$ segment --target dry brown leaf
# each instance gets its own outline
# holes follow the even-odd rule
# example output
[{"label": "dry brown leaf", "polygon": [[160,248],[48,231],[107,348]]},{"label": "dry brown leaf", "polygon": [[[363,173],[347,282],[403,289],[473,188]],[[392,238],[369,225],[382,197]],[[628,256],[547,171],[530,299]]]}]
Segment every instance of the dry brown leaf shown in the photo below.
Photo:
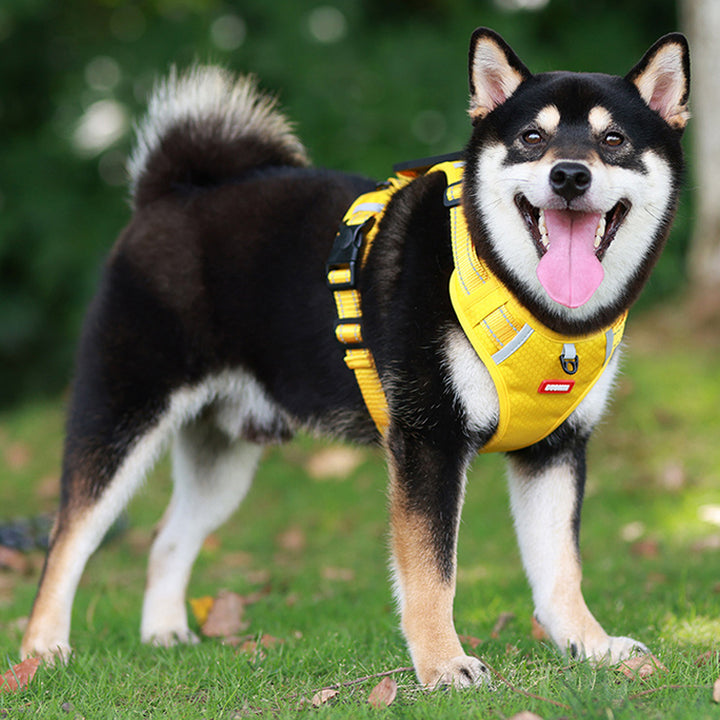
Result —
[{"label": "dry brown leaf", "polygon": [[0,677],[0,692],[13,692],[26,688],[34,676],[41,662],[40,658],[29,658],[14,666]]},{"label": "dry brown leaf", "polygon": [[459,635],[459,638],[462,643],[468,646],[472,650],[474,650],[484,641],[476,637],[467,635]]},{"label": "dry brown leaf", "polygon": [[532,638],[538,641],[549,639],[547,632],[533,614],[532,619],[532,627],[531,634]]},{"label": "dry brown leaf", "polygon": [[2,545],[0,545],[0,567],[7,568],[21,574],[28,572],[29,568],[29,562],[26,556],[19,551]]},{"label": "dry brown leaf", "polygon": [[325,480],[333,478],[345,478],[361,464],[364,458],[364,453],[360,450],[353,448],[340,446],[325,449],[313,454],[306,464],[306,470],[311,477],[318,480]]},{"label": "dry brown leaf", "polygon": [[35,488],[35,493],[39,500],[56,500],[60,493],[60,480],[59,476],[54,474],[46,476],[39,480]]},{"label": "dry brown leaf", "polygon": [[637,557],[648,558],[654,558],[658,557],[660,550],[660,546],[657,540],[648,538],[650,539],[639,540],[630,546],[630,552]]},{"label": "dry brown leaf", "polygon": [[339,694],[339,690],[334,688],[323,688],[314,695],[311,701],[312,706],[317,708],[321,706],[326,703],[333,698]]},{"label": "dry brown leaf", "polygon": [[667,668],[661,663],[657,657],[651,654],[640,655],[629,658],[618,665],[616,669],[630,679],[640,678],[644,678],[659,672],[667,672]]},{"label": "dry brown leaf", "polygon": [[511,622],[515,619],[515,614],[511,612],[501,612],[490,635],[492,639],[497,639],[504,628]]},{"label": "dry brown leaf", "polygon": [[703,666],[710,662],[720,658],[720,651],[716,650],[709,650],[697,657],[695,661],[695,665],[699,667]]},{"label": "dry brown leaf", "polygon": [[355,578],[355,574],[353,570],[348,568],[328,567],[324,567],[322,570],[322,577],[327,580],[346,582],[352,582]]},{"label": "dry brown leaf", "polygon": [[9,444],[5,449],[4,454],[6,464],[11,470],[16,471],[24,469],[29,463],[31,459],[31,453],[30,446],[25,443],[17,441]]},{"label": "dry brown leaf", "polygon": [[210,534],[204,539],[202,546],[202,551],[212,553],[217,551],[223,546],[218,536],[214,534]]},{"label": "dry brown leaf", "polygon": [[714,682],[713,687],[712,698],[715,703],[720,703],[720,677]]},{"label": "dry brown leaf", "polygon": [[306,537],[304,531],[298,527],[291,527],[277,537],[277,544],[283,549],[292,552],[300,552],[304,550],[306,546]]},{"label": "dry brown leaf", "polygon": [[395,679],[390,677],[385,677],[373,688],[368,698],[368,703],[375,708],[389,707],[395,699],[397,694],[397,683]]},{"label": "dry brown leaf", "polygon": [[241,620],[244,609],[244,602],[242,596],[227,590],[221,590],[214,601],[201,630],[202,634],[208,637],[215,637],[228,638],[233,636],[247,625]]},{"label": "dry brown leaf", "polygon": [[215,601],[212,596],[203,596],[199,598],[191,598],[189,601],[193,615],[200,626],[204,625],[212,608]]}]

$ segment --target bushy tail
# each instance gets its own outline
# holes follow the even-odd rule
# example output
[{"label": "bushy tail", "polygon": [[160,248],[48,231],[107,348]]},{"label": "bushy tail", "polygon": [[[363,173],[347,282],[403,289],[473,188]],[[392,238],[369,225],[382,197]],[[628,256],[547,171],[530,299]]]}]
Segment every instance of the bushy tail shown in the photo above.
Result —
[{"label": "bushy tail", "polygon": [[293,132],[290,123],[276,108],[276,99],[260,92],[253,76],[235,77],[224,69],[214,66],[196,66],[180,76],[173,67],[168,77],[157,84],[150,99],[147,115],[138,125],[136,144],[128,163],[132,197],[136,207],[140,207],[162,196],[185,187],[215,185],[227,180],[240,177],[249,170],[257,167],[280,165],[302,166],[308,164],[306,151]]}]

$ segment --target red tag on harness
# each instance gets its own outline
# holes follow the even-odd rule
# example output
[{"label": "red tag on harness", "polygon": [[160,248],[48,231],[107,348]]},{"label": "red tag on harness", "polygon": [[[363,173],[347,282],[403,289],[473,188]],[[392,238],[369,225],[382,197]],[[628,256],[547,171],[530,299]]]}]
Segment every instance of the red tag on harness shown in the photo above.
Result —
[{"label": "red tag on harness", "polygon": [[538,393],[547,394],[566,394],[570,392],[574,386],[575,382],[571,380],[557,380],[551,379],[551,380],[543,380],[538,389]]}]

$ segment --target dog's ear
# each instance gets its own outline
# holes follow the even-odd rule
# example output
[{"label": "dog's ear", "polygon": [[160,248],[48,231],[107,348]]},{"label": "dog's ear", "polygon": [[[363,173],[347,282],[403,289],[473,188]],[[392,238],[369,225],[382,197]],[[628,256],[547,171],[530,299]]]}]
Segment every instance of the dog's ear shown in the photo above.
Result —
[{"label": "dog's ear", "polygon": [[482,119],[509,98],[523,81],[532,75],[507,43],[493,30],[481,27],[475,30],[470,40],[469,61],[470,107],[469,113],[474,122]]},{"label": "dog's ear", "polygon": [[686,38],[681,33],[673,33],[660,38],[646,53],[640,61],[625,78],[634,84],[649,107],[656,112],[672,127],[679,130],[684,129],[690,116],[687,105],[689,91],[690,71],[689,50]]}]

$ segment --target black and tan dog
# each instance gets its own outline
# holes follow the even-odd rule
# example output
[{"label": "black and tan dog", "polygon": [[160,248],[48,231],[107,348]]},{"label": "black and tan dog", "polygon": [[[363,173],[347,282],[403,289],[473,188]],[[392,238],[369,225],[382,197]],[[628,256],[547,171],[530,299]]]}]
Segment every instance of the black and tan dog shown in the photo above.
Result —
[{"label": "black and tan dog", "polygon": [[[172,75],[155,90],[131,160],[134,215],[109,256],[100,288],[89,310],[80,344],[64,454],[61,505],[33,612],[22,646],[23,655],[68,656],[72,599],[88,558],[169,440],[173,441],[174,493],[150,556],[141,630],[143,640],[163,645],[196,641],[187,624],[185,594],[193,562],[206,535],[227,519],[245,495],[264,447],[307,429],[361,442],[382,442],[387,451],[394,582],[405,634],[419,680],[425,685],[478,683],[484,666],[464,653],[453,626],[457,535],[467,467],[481,448],[507,451],[512,510],[538,619],[562,652],[615,662],[645,647],[629,638],[608,636],[583,602],[577,540],[588,438],[603,411],[615,374],[624,317],[661,251],[673,216],[683,164],[680,139],[688,117],[688,53],[685,38],[675,33],[659,40],[626,77],[560,72],[532,75],[497,33],[478,28],[469,47],[471,139],[455,167],[461,181],[435,170],[397,184],[354,285],[362,304],[362,345],[371,353],[386,403],[386,424],[379,433],[334,333],[339,316],[324,271],[340,221],[355,198],[376,188],[368,179],[310,167],[304,150],[284,119],[248,78],[235,79],[215,67],[197,67],[184,76]],[[485,288],[491,280],[496,301],[485,313],[473,298],[472,282]],[[576,397],[539,429],[533,425],[557,396]]]}]

